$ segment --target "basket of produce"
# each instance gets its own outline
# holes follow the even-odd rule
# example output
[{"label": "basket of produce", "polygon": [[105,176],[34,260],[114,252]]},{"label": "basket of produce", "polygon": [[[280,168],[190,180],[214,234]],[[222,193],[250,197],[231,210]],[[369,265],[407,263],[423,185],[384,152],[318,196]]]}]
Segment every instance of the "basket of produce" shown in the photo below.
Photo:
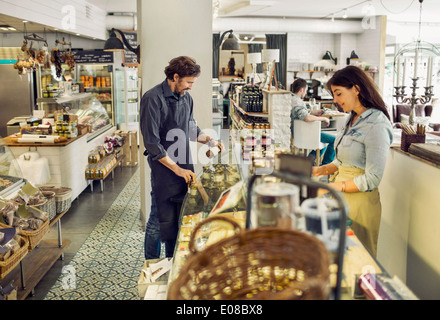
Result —
[{"label": "basket of produce", "polygon": [[28,183],[19,190],[17,195],[11,200],[19,204],[24,204],[35,207],[48,214],[51,221],[55,217],[56,213],[55,192],[49,190],[45,191],[38,188],[29,183]]},{"label": "basket of produce", "polygon": [[44,236],[50,229],[49,223],[50,221],[47,213],[35,207],[16,203],[12,201],[8,201],[0,200],[0,227],[15,227],[17,230],[19,235],[23,236],[29,242],[28,249],[30,252],[38,245]]},{"label": "basket of produce", "polygon": [[16,229],[8,227],[4,228],[0,226],[0,280],[4,278],[9,272],[15,268],[28,252],[28,243],[27,239],[16,234]]},{"label": "basket of produce", "polygon": [[72,189],[67,187],[58,187],[60,188],[52,187],[40,187],[40,189],[44,192],[53,192],[55,195],[56,214],[59,214],[66,211],[70,209],[71,205],[72,197]]},{"label": "basket of produce", "polygon": [[[197,225],[192,233],[189,245],[190,255],[181,269],[178,276],[170,285],[168,292],[168,299],[173,300],[245,300],[249,299],[268,300],[328,299],[330,292],[330,276],[328,251],[323,243],[317,237],[295,230],[283,229],[269,227],[243,230],[238,223],[220,215],[216,215],[203,221]],[[221,220],[231,223],[235,229],[235,234],[219,241],[198,252],[195,247],[195,240],[199,229],[204,225],[215,220]]]}]

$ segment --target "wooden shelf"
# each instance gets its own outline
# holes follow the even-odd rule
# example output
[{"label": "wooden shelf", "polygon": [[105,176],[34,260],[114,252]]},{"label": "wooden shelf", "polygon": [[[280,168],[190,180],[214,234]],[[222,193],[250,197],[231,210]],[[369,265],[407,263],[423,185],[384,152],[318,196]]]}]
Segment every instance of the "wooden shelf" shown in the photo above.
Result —
[{"label": "wooden shelf", "polygon": [[[53,239],[43,240],[30,252],[22,259],[20,263],[3,278],[0,282],[0,286],[5,286],[13,281],[13,286],[17,288],[17,300],[25,300],[33,291],[41,280],[52,267],[58,259],[62,259],[64,251],[70,245],[70,240],[61,239],[60,228],[58,234],[58,239]],[[69,210],[63,212],[56,215],[50,222],[50,227],[57,223]],[[22,279],[24,279],[25,286],[22,285]]]},{"label": "wooden shelf", "polygon": [[[311,70],[302,70],[304,71],[298,70],[289,70],[286,72],[293,72],[294,74],[294,78],[296,78],[298,73],[309,73],[309,75],[310,79],[311,79],[314,73],[325,73],[326,77],[329,73],[334,73],[339,70],[329,70],[325,71]],[[364,72],[371,74],[374,80],[374,77],[375,73],[377,73],[377,71],[366,71]]]},{"label": "wooden shelf", "polygon": [[[13,283],[14,287],[17,287],[17,300],[25,300],[32,292],[41,280],[52,267],[58,259],[62,257],[64,251],[70,243],[70,240],[63,240],[63,245],[59,247],[57,239],[42,240],[39,245],[26,255],[19,265],[10,272],[0,283],[2,285],[6,285],[14,281]],[[25,288],[22,287],[21,272],[22,270],[25,281]]]},{"label": "wooden shelf", "polygon": [[231,99],[233,106],[241,113],[245,115],[256,117],[259,117],[268,118],[269,114],[267,113],[251,112],[247,112],[242,109],[235,101]]}]

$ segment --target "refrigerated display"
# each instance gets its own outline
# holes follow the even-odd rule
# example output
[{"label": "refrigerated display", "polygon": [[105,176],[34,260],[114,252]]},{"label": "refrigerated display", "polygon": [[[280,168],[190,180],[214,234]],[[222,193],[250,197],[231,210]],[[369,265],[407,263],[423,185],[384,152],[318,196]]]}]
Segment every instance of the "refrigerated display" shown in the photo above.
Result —
[{"label": "refrigerated display", "polygon": [[0,60],[0,97],[1,101],[0,116],[0,136],[7,136],[20,130],[19,123],[11,127],[9,121],[16,117],[20,117],[29,118],[32,114],[35,107],[35,92],[34,88],[35,80],[35,73],[31,72],[24,75],[19,75],[12,65],[18,60]]},{"label": "refrigerated display", "polygon": [[51,68],[44,68],[43,66],[39,65],[36,70],[37,94],[37,98],[56,98],[64,94],[64,85],[66,81],[71,81],[72,83],[76,83],[76,78],[75,73],[70,71],[70,67],[66,64],[61,64],[61,74],[59,77],[57,74],[55,65],[51,64]]},{"label": "refrigerated display", "polygon": [[115,96],[114,100],[115,106],[115,125],[119,130],[130,131],[138,130],[139,124],[139,100],[138,77],[138,69],[131,67],[124,67],[115,69]]},{"label": "refrigerated display", "polygon": [[83,82],[85,92],[89,92],[99,100],[104,107],[113,125],[115,122],[114,116],[113,95],[113,64],[77,64],[77,77],[82,84]]}]

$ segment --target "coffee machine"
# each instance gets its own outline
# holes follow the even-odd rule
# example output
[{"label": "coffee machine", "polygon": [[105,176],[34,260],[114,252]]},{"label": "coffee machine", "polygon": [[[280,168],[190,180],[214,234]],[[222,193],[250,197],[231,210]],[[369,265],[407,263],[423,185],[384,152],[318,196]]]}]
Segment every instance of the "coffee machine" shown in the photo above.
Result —
[{"label": "coffee machine", "polygon": [[321,82],[317,80],[313,79],[308,79],[310,80],[306,80],[308,86],[306,90],[306,94],[304,98],[305,101],[308,101],[313,98],[316,99],[320,99],[319,94],[319,87],[321,86]]}]

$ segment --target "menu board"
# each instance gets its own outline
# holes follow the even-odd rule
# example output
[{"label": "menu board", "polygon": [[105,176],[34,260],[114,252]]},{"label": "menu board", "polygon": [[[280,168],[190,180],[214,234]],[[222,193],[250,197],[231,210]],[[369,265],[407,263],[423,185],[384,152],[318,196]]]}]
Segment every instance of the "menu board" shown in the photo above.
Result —
[{"label": "menu board", "polygon": [[[126,66],[138,66],[139,61],[137,55],[133,52],[125,48],[123,58],[123,64]],[[124,34],[125,37],[127,41],[133,49],[137,48],[138,44],[137,43],[137,33],[136,31],[128,30],[121,30]],[[122,38],[119,34],[119,37],[122,42]]]},{"label": "menu board", "polygon": [[103,51],[77,51],[73,53],[75,62],[78,63],[90,64],[93,63],[106,63],[106,64],[115,62],[114,61],[113,54],[113,52]]}]

